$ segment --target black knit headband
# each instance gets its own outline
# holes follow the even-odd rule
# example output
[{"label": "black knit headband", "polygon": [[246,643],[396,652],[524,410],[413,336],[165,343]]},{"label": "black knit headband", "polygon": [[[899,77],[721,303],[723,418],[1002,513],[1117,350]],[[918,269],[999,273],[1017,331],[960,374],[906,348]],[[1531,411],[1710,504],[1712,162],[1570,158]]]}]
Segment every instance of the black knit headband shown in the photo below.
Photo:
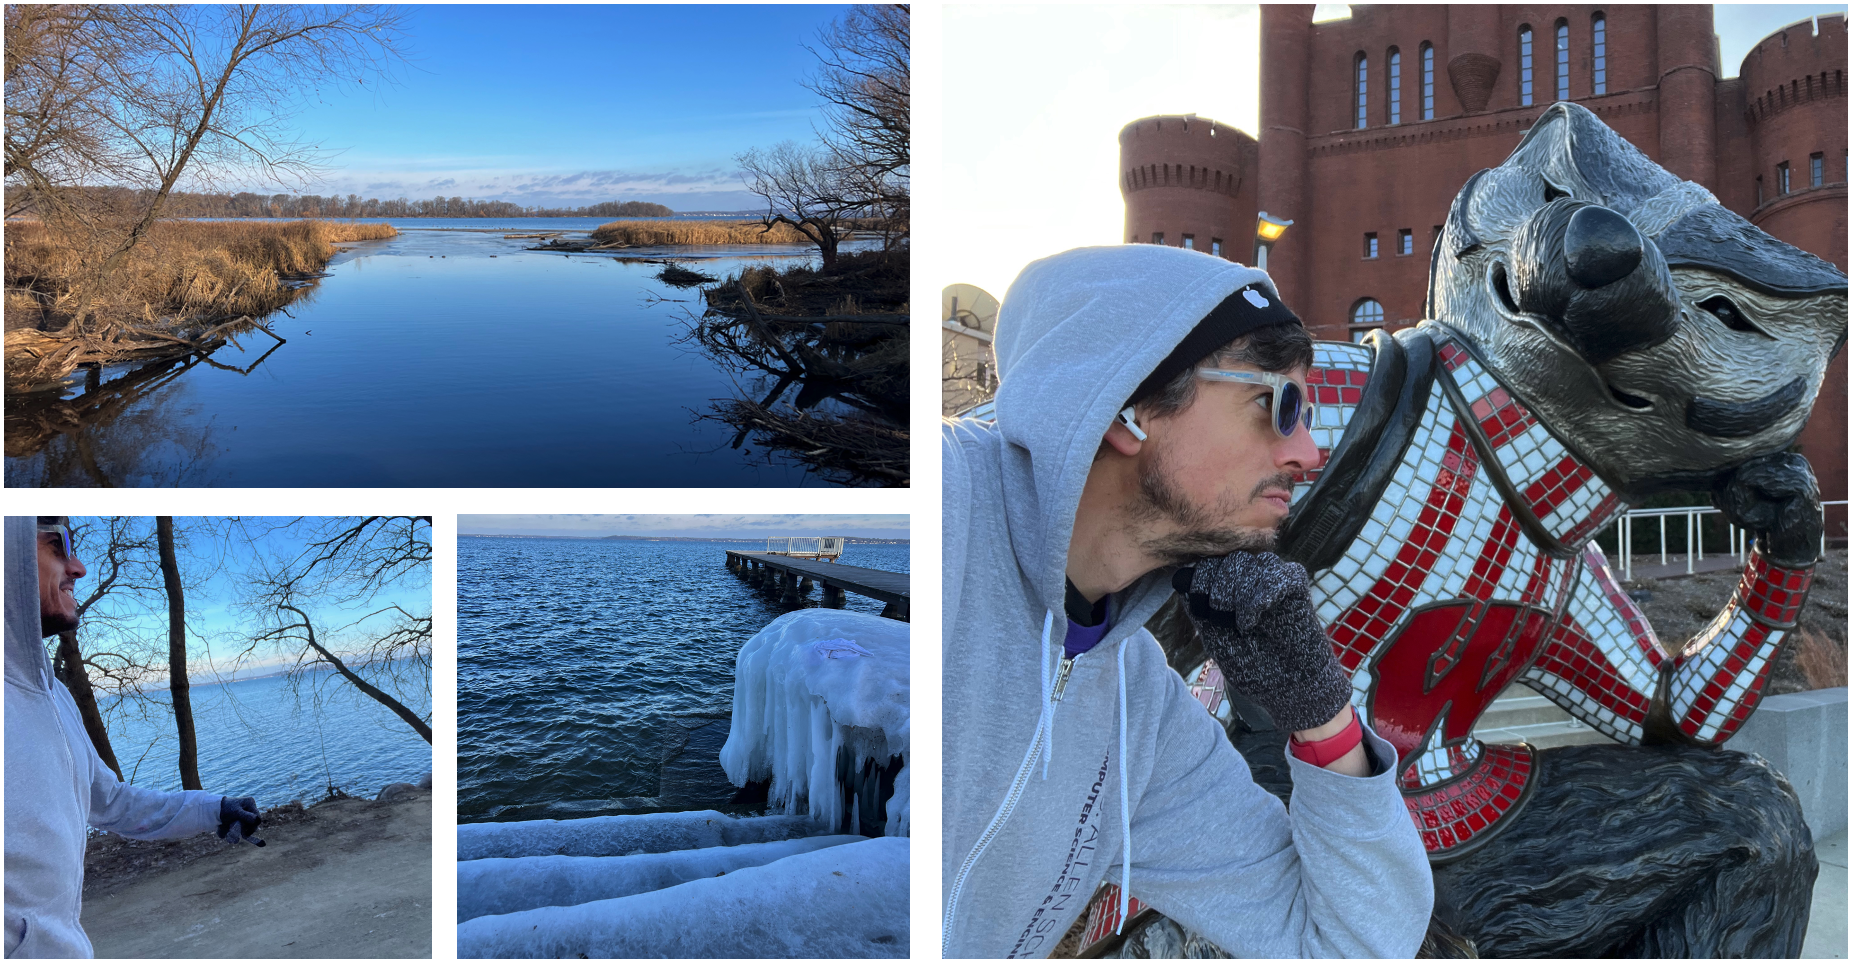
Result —
[{"label": "black knit headband", "polygon": [[1158,392],[1181,372],[1196,365],[1222,346],[1257,329],[1277,324],[1293,324],[1303,326],[1302,320],[1281,302],[1263,284],[1254,283],[1237,290],[1210,311],[1139,385],[1126,404],[1133,405]]}]

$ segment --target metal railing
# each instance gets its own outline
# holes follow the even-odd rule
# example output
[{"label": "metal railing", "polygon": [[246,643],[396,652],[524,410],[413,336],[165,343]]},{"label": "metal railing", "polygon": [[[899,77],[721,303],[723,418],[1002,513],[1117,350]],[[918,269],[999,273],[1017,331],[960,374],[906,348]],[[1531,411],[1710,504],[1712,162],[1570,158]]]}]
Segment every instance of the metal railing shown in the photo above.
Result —
[{"label": "metal railing", "polygon": [[[1686,574],[1694,574],[1704,554],[1702,516],[1716,514],[1721,515],[1721,511],[1712,507],[1687,506],[1630,510],[1617,519],[1615,525],[1618,553],[1621,557],[1622,579],[1631,582],[1635,543],[1635,521],[1656,518],[1658,522],[1660,565],[1669,565],[1672,554],[1668,548],[1668,520],[1675,516],[1682,517],[1684,529]],[[1711,554],[1733,556],[1741,563],[1746,563],[1751,539],[1750,533],[1726,522],[1727,550]],[[1848,505],[1847,500],[1822,502],[1823,506]],[[1823,533],[1821,551],[1825,553],[1826,539]]]}]

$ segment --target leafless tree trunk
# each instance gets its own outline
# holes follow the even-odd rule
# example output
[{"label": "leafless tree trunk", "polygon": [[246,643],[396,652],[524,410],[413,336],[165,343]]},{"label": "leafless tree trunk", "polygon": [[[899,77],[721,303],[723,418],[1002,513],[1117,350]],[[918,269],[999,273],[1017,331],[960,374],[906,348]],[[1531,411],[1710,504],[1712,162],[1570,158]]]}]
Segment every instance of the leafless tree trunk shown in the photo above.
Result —
[{"label": "leafless tree trunk", "polygon": [[334,654],[320,645],[316,639],[312,623],[307,614],[293,605],[281,604],[279,608],[296,614],[302,620],[298,625],[287,628],[300,628],[304,632],[306,644],[317,653],[321,660],[327,662],[350,683],[366,695],[385,706],[407,723],[428,743],[432,742],[432,728],[414,712],[393,697],[369,683],[350,669],[345,663]]},{"label": "leafless tree trunk", "polygon": [[198,773],[196,739],[190,699],[190,684],[188,674],[184,604],[184,591],[175,554],[172,517],[157,517],[157,529],[162,570],[168,599],[169,621],[169,680],[171,699],[179,737],[179,766],[183,789],[199,790],[204,788]]},{"label": "leafless tree trunk", "polygon": [[54,673],[70,692],[78,708],[87,733],[99,757],[121,779],[123,775],[98,707],[93,689],[78,644],[76,630],[60,632],[57,656],[54,662]]}]

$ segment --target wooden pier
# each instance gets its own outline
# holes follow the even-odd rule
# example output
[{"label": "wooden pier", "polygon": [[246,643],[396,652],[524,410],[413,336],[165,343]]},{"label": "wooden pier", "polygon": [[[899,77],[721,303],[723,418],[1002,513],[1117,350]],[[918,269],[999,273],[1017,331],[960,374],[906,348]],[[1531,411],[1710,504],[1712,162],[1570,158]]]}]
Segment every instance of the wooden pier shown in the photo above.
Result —
[{"label": "wooden pier", "polygon": [[845,591],[885,602],[882,616],[903,621],[909,621],[910,577],[906,574],[766,553],[726,550],[726,566],[753,586],[781,590],[780,603],[796,606],[806,597],[814,583],[822,588],[822,604],[829,608],[842,608]]}]

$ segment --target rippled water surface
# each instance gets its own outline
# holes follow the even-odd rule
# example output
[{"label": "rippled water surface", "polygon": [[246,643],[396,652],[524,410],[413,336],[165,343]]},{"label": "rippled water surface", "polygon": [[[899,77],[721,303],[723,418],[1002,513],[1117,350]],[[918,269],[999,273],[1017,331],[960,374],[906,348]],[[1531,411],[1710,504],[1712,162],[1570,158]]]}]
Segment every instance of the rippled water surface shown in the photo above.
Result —
[{"label": "rippled water surface", "polygon": [[[264,808],[298,798],[309,804],[325,796],[330,782],[350,795],[372,797],[388,782],[414,782],[432,770],[432,748],[402,720],[375,701],[324,672],[311,674],[296,688],[280,676],[214,685],[194,684],[191,690],[201,782],[206,790],[227,795],[253,795]],[[138,785],[168,790],[181,790],[176,731],[165,691],[158,693],[158,708],[140,715],[126,707],[110,715],[110,742],[125,775]],[[394,693],[422,716],[429,717],[429,694]]]},{"label": "rippled water surface", "polygon": [[[788,486],[811,481],[800,467],[763,465],[751,450],[730,449],[734,428],[692,418],[735,390],[733,380],[712,362],[675,344],[698,294],[655,281],[661,265],[526,251],[536,241],[504,239],[502,231],[585,229],[609,219],[460,220],[402,222],[398,239],[349,244],[309,295],[268,320],[287,345],[255,331],[212,355],[209,364],[106,371],[88,397],[81,379],[62,401],[65,408],[32,424],[66,426],[57,434],[35,438],[9,410],[6,484],[30,486]],[[808,257],[803,246],[627,251],[625,255],[693,257],[690,266],[717,278],[764,260]],[[686,304],[648,302],[655,298],[688,299]],[[489,224],[498,230],[456,230]]]},{"label": "rippled water surface", "polygon": [[[580,817],[612,809],[615,800],[657,795],[662,731],[670,715],[705,710],[730,711],[735,657],[741,644],[786,609],[725,569],[725,549],[761,549],[763,544],[464,537],[458,539],[458,795],[460,820],[479,820],[518,810],[522,817]],[[907,573],[907,545],[849,545],[840,561],[845,564]],[[850,593],[845,608],[879,614],[882,604]]]}]

